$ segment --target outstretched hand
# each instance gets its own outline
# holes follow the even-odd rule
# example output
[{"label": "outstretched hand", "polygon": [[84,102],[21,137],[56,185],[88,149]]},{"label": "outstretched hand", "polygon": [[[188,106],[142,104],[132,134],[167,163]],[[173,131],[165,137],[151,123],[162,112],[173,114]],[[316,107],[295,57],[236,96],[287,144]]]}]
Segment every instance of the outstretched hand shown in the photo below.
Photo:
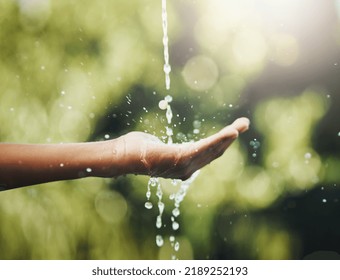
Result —
[{"label": "outstretched hand", "polygon": [[192,143],[174,144],[169,145],[162,142],[156,137],[146,133],[138,132],[132,132],[110,141],[103,141],[83,143],[55,144],[20,144],[0,143],[0,189],[4,190],[54,181],[75,179],[92,176],[97,177],[115,177],[126,174],[142,174],[151,176],[185,180],[198,170],[223,154],[232,142],[237,138],[239,134],[247,130],[249,125],[249,120],[245,118],[240,118],[210,137]]},{"label": "outstretched hand", "polygon": [[132,132],[122,136],[117,139],[119,147],[124,147],[124,155],[121,157],[124,163],[125,169],[129,173],[142,174],[157,177],[180,179],[184,180],[189,178],[193,173],[211,162],[222,155],[232,142],[237,138],[239,134],[247,130],[249,126],[249,120],[246,118],[239,118],[230,125],[225,127],[217,133],[211,136],[198,141],[180,144],[166,144],[153,135],[141,132]]}]

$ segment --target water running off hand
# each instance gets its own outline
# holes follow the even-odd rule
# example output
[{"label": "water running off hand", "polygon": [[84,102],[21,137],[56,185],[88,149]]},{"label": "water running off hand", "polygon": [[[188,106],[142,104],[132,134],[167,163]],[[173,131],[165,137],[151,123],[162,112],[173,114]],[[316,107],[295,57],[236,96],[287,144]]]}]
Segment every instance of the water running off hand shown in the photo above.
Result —
[{"label": "water running off hand", "polygon": [[[178,191],[176,193],[172,193],[169,198],[174,202],[171,218],[171,227],[174,233],[176,231],[181,227],[178,221],[178,217],[180,214],[180,205],[186,195],[187,191],[191,184],[198,175],[198,171],[185,181],[177,180],[172,180],[173,184],[178,187]],[[150,178],[147,187],[146,197],[147,201],[144,206],[148,209],[152,209],[153,205],[151,201],[151,191],[154,187],[158,201],[157,203],[158,207],[158,215],[156,218],[156,225],[157,229],[161,229],[165,225],[162,220],[162,216],[164,211],[165,205],[162,200],[163,196],[162,186],[159,178]],[[164,65],[163,69],[165,74],[165,86],[167,91],[170,91],[170,75],[171,67],[169,63],[169,53],[168,42],[167,25],[168,27],[166,0],[162,0],[162,20],[163,36],[164,58]],[[173,130],[171,126],[173,116],[170,104],[172,101],[171,95],[167,95],[164,99],[159,102],[159,108],[166,111],[165,116],[166,114],[167,123],[165,127],[167,138],[167,142],[169,145],[173,144]],[[169,237],[169,241],[171,246],[176,253],[180,249],[180,244],[176,239],[173,232]],[[156,245],[161,248],[164,244],[164,237],[160,234],[156,234]],[[172,259],[177,259],[176,255],[172,254]]]}]

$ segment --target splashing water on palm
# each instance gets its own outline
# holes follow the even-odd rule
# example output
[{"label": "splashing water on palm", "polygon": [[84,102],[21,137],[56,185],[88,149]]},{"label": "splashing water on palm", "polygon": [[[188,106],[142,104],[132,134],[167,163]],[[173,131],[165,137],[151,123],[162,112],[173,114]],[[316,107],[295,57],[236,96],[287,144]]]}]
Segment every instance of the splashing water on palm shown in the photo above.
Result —
[{"label": "splashing water on palm", "polygon": [[[173,185],[178,186],[178,192],[170,194],[170,200],[174,201],[174,207],[172,211],[171,222],[171,227],[174,232],[178,230],[180,226],[178,221],[178,217],[180,214],[180,205],[186,195],[188,189],[199,173],[197,170],[187,181],[176,180],[172,180]],[[159,178],[155,178],[151,177],[148,182],[146,196],[147,200],[144,206],[148,209],[152,209],[154,204],[150,201],[151,195],[151,189],[154,188],[158,199],[157,205],[159,213],[156,219],[156,227],[159,229],[165,225],[162,220],[162,216],[164,211],[165,205],[162,200],[163,196],[162,186]],[[163,36],[164,58],[164,65],[163,70],[165,74],[165,87],[168,92],[170,89],[170,77],[171,67],[169,63],[168,32],[167,31],[168,24],[167,15],[167,5],[166,0],[162,0],[162,20]],[[167,123],[166,128],[167,142],[170,146],[173,142],[173,131],[171,125],[173,116],[170,104],[173,99],[171,95],[167,95],[164,99],[159,102],[159,108],[166,111],[165,116],[166,114]],[[174,235],[170,235],[169,240],[171,246],[175,252],[179,251],[180,245]],[[164,240],[162,235],[158,234],[156,237],[156,245],[161,248],[164,244]],[[176,254],[172,254],[172,259],[176,259]]]}]

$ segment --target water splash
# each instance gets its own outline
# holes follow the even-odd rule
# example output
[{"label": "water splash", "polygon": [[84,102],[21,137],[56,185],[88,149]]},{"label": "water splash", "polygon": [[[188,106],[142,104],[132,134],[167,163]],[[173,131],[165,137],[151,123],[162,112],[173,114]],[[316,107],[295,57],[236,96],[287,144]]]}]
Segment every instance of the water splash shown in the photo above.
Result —
[{"label": "water splash", "polygon": [[[178,217],[180,216],[180,204],[184,199],[191,184],[195,180],[199,173],[197,170],[188,180],[184,181],[173,179],[172,182],[173,185],[178,187],[177,192],[170,194],[169,198],[174,201],[174,207],[172,211],[171,220],[171,227],[174,232],[179,231],[180,225],[178,221]],[[159,213],[156,219],[156,228],[160,229],[163,225],[162,216],[165,206],[164,202],[162,200],[163,196],[162,187],[159,178],[150,178],[146,194],[147,200],[148,200],[145,205],[147,209],[151,209],[152,207],[148,208],[152,202],[149,201],[151,194],[151,186],[157,186],[156,195],[158,198],[158,205]],[[159,104],[160,109],[164,109],[166,104],[166,116],[168,121],[166,128],[167,142],[170,146],[173,142],[172,138],[173,132],[171,127],[172,119],[172,112],[170,104],[172,100],[172,97],[168,95]],[[180,247],[179,243],[176,239],[174,235],[170,235],[170,243],[174,251],[174,252],[178,252]],[[156,243],[158,247],[163,246],[164,242],[161,235],[156,235]],[[172,254],[172,260],[177,258],[175,254]]]},{"label": "water splash", "polygon": [[180,214],[180,205],[186,195],[189,188],[192,183],[197,177],[199,173],[198,169],[191,177],[185,181],[175,180],[177,185],[177,181],[181,182],[180,183],[180,186],[178,191],[174,194],[170,196],[170,200],[174,200],[174,208],[172,211],[171,222],[172,220],[172,229],[175,231],[179,229],[179,224],[176,220],[176,219]]},{"label": "water splash", "polygon": [[[173,231],[177,231],[181,227],[177,220],[180,214],[180,205],[186,195],[188,189],[197,176],[200,171],[196,171],[187,181],[176,180],[172,180],[173,185],[178,186],[178,191],[170,195],[170,200],[174,200],[174,206],[171,217],[171,227]],[[150,178],[148,183],[146,195],[147,201],[144,206],[148,209],[152,209],[154,204],[150,201],[151,195],[151,188],[156,186],[156,196],[159,198],[157,203],[159,212],[156,218],[156,228],[160,229],[164,226],[162,217],[165,207],[163,200],[163,193],[161,184],[159,178]],[[170,77],[171,67],[169,63],[168,37],[167,30],[168,25],[167,18],[167,6],[166,0],[162,0],[162,20],[163,36],[164,58],[164,63],[163,70],[165,74],[165,84],[166,90],[170,91]],[[170,103],[171,103],[173,99],[171,95],[167,95],[164,99],[160,101],[158,105],[161,110],[166,110],[165,114],[167,122],[165,128],[167,144],[171,145],[173,142],[172,135],[173,137],[172,121],[173,115]],[[171,235],[169,240],[174,252],[179,252],[180,244],[176,239],[174,235]],[[159,233],[156,237],[156,244],[159,248],[164,245],[164,239]],[[182,143],[187,141],[187,137],[183,134],[179,134]],[[198,122],[193,125],[198,131],[202,123]],[[172,254],[172,259],[176,259],[176,254]]]}]

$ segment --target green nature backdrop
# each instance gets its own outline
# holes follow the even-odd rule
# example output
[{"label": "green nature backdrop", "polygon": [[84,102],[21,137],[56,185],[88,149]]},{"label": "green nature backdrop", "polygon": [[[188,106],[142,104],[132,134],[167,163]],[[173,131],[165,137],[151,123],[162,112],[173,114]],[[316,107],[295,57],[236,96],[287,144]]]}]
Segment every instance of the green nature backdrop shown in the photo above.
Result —
[{"label": "green nature backdrop", "polygon": [[[210,135],[240,116],[247,116],[251,121],[251,128],[237,140],[223,156],[201,170],[181,205],[180,228],[175,234],[171,229],[170,217],[173,206],[168,197],[176,188],[167,180],[162,181],[165,203],[164,226],[160,231],[155,228],[157,209],[147,210],[144,206],[148,177],[131,175],[111,180],[92,178],[39,185],[0,193],[0,259],[170,259],[174,253],[167,237],[175,235],[181,246],[175,256],[180,259],[279,259],[338,258],[340,250],[340,123],[340,1],[320,0],[168,0],[169,39],[171,72],[171,90],[167,91],[164,86],[161,1],[141,0],[68,1],[64,0],[0,0],[0,142],[49,143],[92,141],[113,138],[133,130],[147,131],[160,137],[165,137],[165,113],[158,108],[158,102],[168,94],[172,96],[174,138],[176,142],[195,140]],[[165,243],[161,249],[155,245],[156,234],[164,235]]]}]

